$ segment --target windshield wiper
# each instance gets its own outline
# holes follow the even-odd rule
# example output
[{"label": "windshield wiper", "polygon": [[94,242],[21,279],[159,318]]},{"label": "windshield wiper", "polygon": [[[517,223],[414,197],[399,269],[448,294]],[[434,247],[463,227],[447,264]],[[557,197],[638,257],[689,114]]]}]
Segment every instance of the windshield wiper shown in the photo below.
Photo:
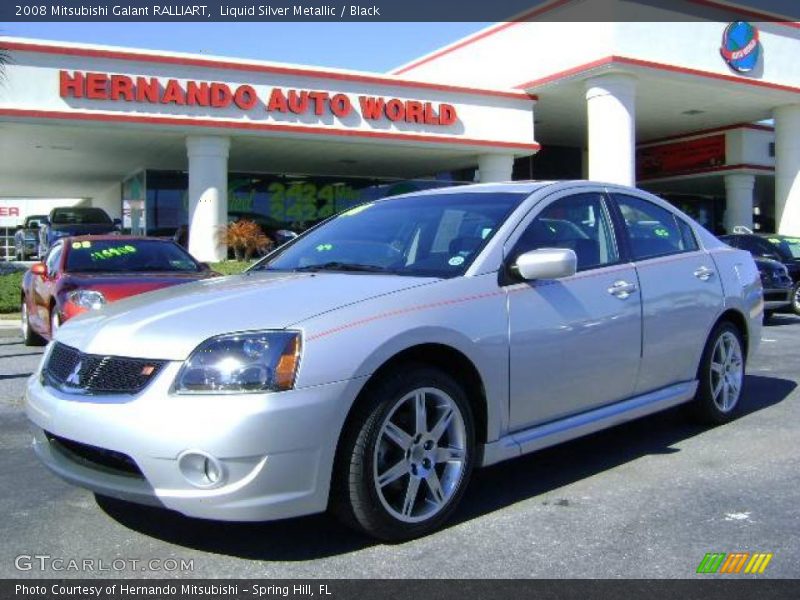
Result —
[{"label": "windshield wiper", "polygon": [[313,271],[331,271],[354,272],[387,272],[388,270],[384,267],[379,266],[354,263],[349,263],[337,261],[333,261],[324,263],[304,266],[293,269],[294,272]]}]

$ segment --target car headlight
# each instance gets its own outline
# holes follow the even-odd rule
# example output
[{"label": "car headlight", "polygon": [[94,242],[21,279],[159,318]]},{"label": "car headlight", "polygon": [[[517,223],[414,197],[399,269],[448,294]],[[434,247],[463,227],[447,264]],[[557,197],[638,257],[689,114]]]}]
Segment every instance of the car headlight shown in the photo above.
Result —
[{"label": "car headlight", "polygon": [[75,290],[68,293],[67,297],[68,301],[82,308],[93,310],[97,310],[103,307],[106,303],[106,298],[101,292],[93,290]]},{"label": "car headlight", "polygon": [[176,379],[174,390],[178,393],[230,393],[280,391],[291,389],[294,384],[301,351],[301,337],[298,331],[261,331],[229,334],[212,337],[199,345],[185,362]]}]

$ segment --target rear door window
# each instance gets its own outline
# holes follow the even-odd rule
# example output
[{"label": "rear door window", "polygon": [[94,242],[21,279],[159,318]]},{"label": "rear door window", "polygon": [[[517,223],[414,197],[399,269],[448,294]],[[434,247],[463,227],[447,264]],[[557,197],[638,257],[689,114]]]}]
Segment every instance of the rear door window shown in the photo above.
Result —
[{"label": "rear door window", "polygon": [[[697,243],[691,231],[683,231],[680,225],[681,221],[670,211],[644,199],[623,194],[615,194],[614,197],[622,214],[625,224],[633,260],[640,260],[695,250],[697,249]],[[684,229],[689,227],[684,223]]]}]

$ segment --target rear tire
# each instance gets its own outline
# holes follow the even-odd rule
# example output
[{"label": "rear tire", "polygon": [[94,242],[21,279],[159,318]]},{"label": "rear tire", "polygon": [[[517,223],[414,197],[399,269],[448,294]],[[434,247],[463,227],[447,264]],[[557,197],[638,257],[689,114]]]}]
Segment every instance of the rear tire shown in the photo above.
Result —
[{"label": "rear tire", "polygon": [[370,383],[343,433],[334,468],[331,496],[331,510],[344,523],[374,537],[391,542],[404,541],[431,533],[449,519],[460,501],[470,478],[475,456],[474,425],[470,404],[462,387],[445,372],[419,364],[406,364]]},{"label": "rear tire", "polygon": [[744,346],[740,330],[729,321],[723,321],[717,325],[710,335],[703,353],[698,373],[699,387],[693,403],[693,407],[696,418],[703,423],[713,425],[723,424],[733,420],[739,411],[745,380],[745,359]]},{"label": "rear tire", "polygon": [[46,340],[38,334],[31,328],[28,316],[28,311],[25,298],[23,296],[21,304],[21,327],[23,339],[26,346],[42,346],[46,344]]}]

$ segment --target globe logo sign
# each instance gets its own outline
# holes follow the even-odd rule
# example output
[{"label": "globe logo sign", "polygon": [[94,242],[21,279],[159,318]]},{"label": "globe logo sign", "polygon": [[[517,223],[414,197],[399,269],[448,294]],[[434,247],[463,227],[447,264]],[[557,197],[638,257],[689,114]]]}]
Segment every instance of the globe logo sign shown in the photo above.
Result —
[{"label": "globe logo sign", "polygon": [[739,72],[745,73],[754,69],[758,61],[760,53],[759,32],[754,26],[746,22],[738,21],[729,24],[723,34],[720,52],[724,59],[731,68]]}]

